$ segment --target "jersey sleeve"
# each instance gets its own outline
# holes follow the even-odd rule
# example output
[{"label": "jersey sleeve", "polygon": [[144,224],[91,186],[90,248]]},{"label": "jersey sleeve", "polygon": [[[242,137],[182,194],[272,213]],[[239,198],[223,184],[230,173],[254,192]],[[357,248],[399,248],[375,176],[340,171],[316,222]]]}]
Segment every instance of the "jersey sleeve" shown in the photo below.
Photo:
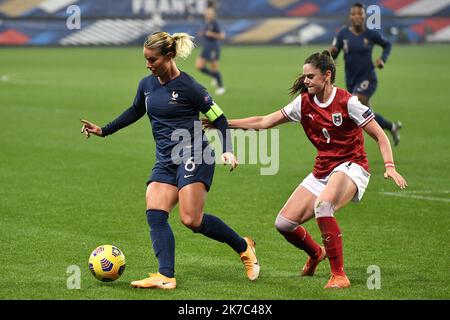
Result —
[{"label": "jersey sleeve", "polygon": [[343,27],[333,39],[332,43],[332,47],[334,47],[338,50],[332,55],[334,59],[336,59],[343,47],[343,29],[344,31]]},{"label": "jersey sleeve", "polygon": [[198,83],[194,81],[192,82],[191,93],[191,102],[193,107],[200,112],[206,114],[206,113],[214,103],[213,99],[212,98],[203,86],[202,86]]},{"label": "jersey sleeve", "polygon": [[212,31],[217,33],[221,33],[222,30],[221,29],[220,24],[216,21],[214,21],[212,25]]},{"label": "jersey sleeve", "polygon": [[373,36],[373,42],[379,45],[383,48],[381,56],[381,59],[385,62],[386,62],[390,54],[392,47],[392,45],[390,41],[386,39],[383,35],[378,32],[374,31]]},{"label": "jersey sleeve", "polygon": [[291,102],[288,105],[281,109],[282,114],[290,121],[295,122],[300,122],[301,120],[301,95],[299,95]]},{"label": "jersey sleeve", "polygon": [[223,149],[223,153],[228,152],[233,152],[232,142],[232,138],[230,134],[228,134],[229,126],[228,122],[223,112],[217,104],[213,100],[204,87],[194,81],[193,82],[193,88],[191,92],[194,105],[196,109],[204,114],[214,127],[218,129],[220,133],[219,138],[222,144]]},{"label": "jersey sleeve", "polygon": [[141,80],[138,87],[137,92],[132,105],[127,109],[120,115],[115,119],[103,127],[102,126],[102,131],[103,137],[110,135],[123,128],[135,122],[141,118],[146,112],[145,103],[145,98],[143,86],[143,80]]},{"label": "jersey sleeve", "polygon": [[134,100],[133,101],[132,106],[136,111],[136,112],[141,114],[146,112],[145,100],[144,87],[144,79],[142,79],[139,83]]},{"label": "jersey sleeve", "polygon": [[374,119],[375,116],[372,110],[368,107],[362,104],[359,100],[357,96],[352,96],[349,100],[347,104],[348,112],[351,119],[360,127],[364,127],[370,120]]}]

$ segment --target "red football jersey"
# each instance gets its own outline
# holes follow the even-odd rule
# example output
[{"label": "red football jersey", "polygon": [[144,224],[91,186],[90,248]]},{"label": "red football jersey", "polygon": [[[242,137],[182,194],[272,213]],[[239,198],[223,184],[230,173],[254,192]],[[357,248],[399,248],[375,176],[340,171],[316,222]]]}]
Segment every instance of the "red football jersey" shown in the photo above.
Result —
[{"label": "red football jersey", "polygon": [[352,95],[347,91],[341,88],[333,87],[333,91],[328,101],[322,103],[314,96],[304,93],[300,95],[289,104],[281,110],[283,114],[288,120],[301,123],[308,138],[318,150],[313,171],[313,175],[317,178],[323,178],[332,172],[332,170],[340,164],[347,161],[353,162],[360,165],[367,171],[369,171],[368,162],[364,148],[364,138],[362,129],[368,122],[374,118],[374,114],[370,108],[360,103],[357,97]]}]

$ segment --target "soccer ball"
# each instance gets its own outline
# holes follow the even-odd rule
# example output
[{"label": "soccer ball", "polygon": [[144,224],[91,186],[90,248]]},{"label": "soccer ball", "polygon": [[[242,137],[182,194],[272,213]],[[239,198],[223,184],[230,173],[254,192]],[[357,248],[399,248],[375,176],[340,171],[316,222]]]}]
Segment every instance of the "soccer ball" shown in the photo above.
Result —
[{"label": "soccer ball", "polygon": [[101,281],[108,282],[113,281],[117,279],[121,276],[125,269],[126,264],[124,255],[121,250],[116,247],[112,245],[103,245],[96,248],[91,254],[89,260],[89,268],[92,273],[94,277]]}]

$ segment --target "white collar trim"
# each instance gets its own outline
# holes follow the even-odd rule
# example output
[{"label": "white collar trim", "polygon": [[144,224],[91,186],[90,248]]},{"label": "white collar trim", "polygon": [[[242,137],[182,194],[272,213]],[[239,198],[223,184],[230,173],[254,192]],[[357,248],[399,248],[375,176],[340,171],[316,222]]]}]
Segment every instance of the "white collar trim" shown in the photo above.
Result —
[{"label": "white collar trim", "polygon": [[333,90],[331,95],[327,101],[323,103],[322,103],[317,99],[316,94],[314,97],[314,101],[319,107],[324,108],[328,107],[332,102],[334,99],[336,95],[337,89],[335,86],[333,86]]}]

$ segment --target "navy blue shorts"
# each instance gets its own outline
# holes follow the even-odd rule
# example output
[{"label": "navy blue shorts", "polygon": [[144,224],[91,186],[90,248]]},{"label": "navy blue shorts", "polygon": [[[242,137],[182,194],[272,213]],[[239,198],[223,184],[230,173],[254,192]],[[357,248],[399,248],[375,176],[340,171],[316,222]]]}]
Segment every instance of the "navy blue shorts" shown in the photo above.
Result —
[{"label": "navy blue shorts", "polygon": [[197,182],[202,182],[205,186],[208,192],[212,184],[215,167],[215,163],[209,164],[204,162],[197,164],[188,161],[179,165],[174,164],[164,165],[158,162],[156,163],[148,180],[147,185],[151,182],[158,182],[170,184],[176,186],[179,190],[185,186]]},{"label": "navy blue shorts", "polygon": [[347,84],[348,90],[348,91],[354,95],[359,94],[363,95],[369,98],[373,95],[376,90],[377,86],[377,78],[373,76],[369,75],[366,77],[362,77],[358,79],[351,84]]},{"label": "navy blue shorts", "polygon": [[220,58],[220,47],[210,47],[206,46],[202,49],[201,56],[201,57],[207,60],[208,61],[218,61]]}]

